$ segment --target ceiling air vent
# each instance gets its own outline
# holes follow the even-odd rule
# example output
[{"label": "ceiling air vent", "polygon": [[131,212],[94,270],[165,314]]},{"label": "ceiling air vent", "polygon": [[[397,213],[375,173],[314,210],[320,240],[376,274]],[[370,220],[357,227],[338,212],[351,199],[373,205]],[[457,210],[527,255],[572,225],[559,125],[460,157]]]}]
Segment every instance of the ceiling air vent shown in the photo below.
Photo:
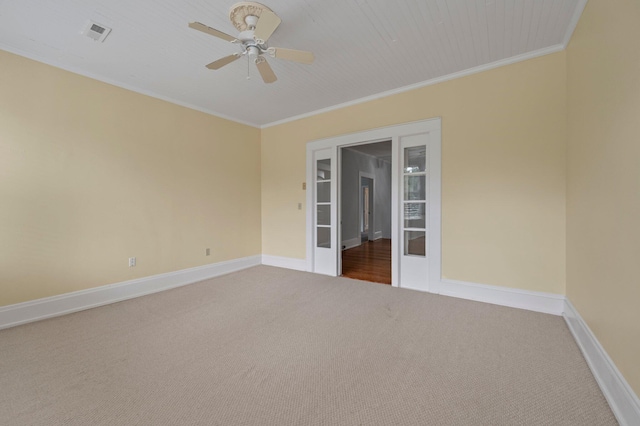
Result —
[{"label": "ceiling air vent", "polygon": [[95,41],[103,42],[109,33],[110,33],[111,29],[103,25],[96,23],[92,21],[88,21],[87,25],[82,33]]}]

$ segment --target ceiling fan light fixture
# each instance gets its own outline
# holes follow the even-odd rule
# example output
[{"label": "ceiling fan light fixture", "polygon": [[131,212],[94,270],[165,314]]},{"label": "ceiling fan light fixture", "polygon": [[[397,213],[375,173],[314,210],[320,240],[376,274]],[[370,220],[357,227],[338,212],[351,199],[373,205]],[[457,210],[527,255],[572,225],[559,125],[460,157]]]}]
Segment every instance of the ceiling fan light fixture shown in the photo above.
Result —
[{"label": "ceiling fan light fixture", "polygon": [[247,63],[253,61],[265,83],[273,83],[278,79],[263,54],[267,53],[271,57],[310,65],[314,60],[314,53],[290,49],[267,47],[266,43],[281,23],[281,19],[267,7],[261,4],[253,2],[240,2],[231,7],[229,16],[232,23],[240,33],[235,37],[198,22],[190,22],[189,27],[196,30],[233,43],[238,43],[242,45],[242,52],[230,55],[206,65],[207,68],[216,70],[246,55],[248,59]]},{"label": "ceiling fan light fixture", "polygon": [[258,58],[260,55],[260,49],[256,46],[248,46],[247,49],[247,53],[250,58]]}]

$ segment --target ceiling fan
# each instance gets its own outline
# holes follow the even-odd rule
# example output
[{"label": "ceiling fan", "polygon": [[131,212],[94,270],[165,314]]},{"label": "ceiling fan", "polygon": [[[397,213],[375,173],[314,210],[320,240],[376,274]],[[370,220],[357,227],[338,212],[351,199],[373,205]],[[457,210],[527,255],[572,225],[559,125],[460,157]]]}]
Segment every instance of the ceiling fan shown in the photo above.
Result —
[{"label": "ceiling fan", "polygon": [[251,2],[240,2],[231,7],[229,14],[230,21],[239,32],[238,37],[234,37],[223,32],[198,22],[189,23],[189,27],[232,43],[241,44],[242,52],[223,57],[205,66],[210,69],[217,70],[244,56],[255,63],[264,83],[273,83],[278,79],[264,56],[265,53],[274,58],[283,59],[305,64],[311,64],[314,60],[313,53],[304,51],[267,46],[267,41],[281,23],[281,19],[267,7],[259,3]]}]

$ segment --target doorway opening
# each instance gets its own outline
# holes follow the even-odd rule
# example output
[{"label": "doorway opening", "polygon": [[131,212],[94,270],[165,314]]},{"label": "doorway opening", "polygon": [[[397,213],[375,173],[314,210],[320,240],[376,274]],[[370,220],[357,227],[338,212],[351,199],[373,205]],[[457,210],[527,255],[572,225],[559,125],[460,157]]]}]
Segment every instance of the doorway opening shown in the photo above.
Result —
[{"label": "doorway opening", "polygon": [[[342,236],[345,227],[342,223],[342,156],[346,149],[364,145],[391,141],[391,199],[390,203],[391,215],[391,286],[438,293],[441,279],[441,186],[441,118],[432,119],[395,125],[307,142],[307,181],[310,185],[306,195],[308,208],[306,215],[306,267],[307,271],[334,276],[342,275],[342,248],[352,238],[354,245],[362,244],[360,218],[365,216],[361,209],[356,209],[355,233],[351,236]],[[378,213],[375,203],[375,189],[381,181],[374,175],[372,186],[374,200],[369,227],[373,224],[374,242],[379,238],[375,229]],[[360,179],[356,177],[355,191],[361,191]],[[358,196],[354,199],[359,203],[362,198]]]},{"label": "doorway opening", "polygon": [[341,256],[342,276],[373,282],[392,285],[392,235],[391,230],[392,190],[392,142],[389,140],[380,142],[341,147],[340,214]]}]

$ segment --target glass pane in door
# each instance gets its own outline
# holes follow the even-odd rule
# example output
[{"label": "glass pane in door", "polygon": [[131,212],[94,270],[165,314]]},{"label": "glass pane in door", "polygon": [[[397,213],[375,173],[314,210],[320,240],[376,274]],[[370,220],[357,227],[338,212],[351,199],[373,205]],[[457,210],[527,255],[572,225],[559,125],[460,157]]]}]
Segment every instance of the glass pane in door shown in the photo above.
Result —
[{"label": "glass pane in door", "polygon": [[405,256],[426,256],[426,218],[427,204],[426,200],[427,192],[426,149],[426,145],[420,145],[416,146],[404,148],[403,153],[404,158],[402,174],[404,195],[403,198],[403,251]]},{"label": "glass pane in door", "polygon": [[317,208],[317,224],[320,225],[331,225],[331,206],[327,204],[328,205],[318,205]]},{"label": "glass pane in door", "polygon": [[316,161],[316,200],[315,213],[316,235],[316,246],[320,248],[331,248],[331,170],[331,159],[322,159]]},{"label": "glass pane in door", "polygon": [[317,227],[317,247],[324,248],[331,248],[331,227]]},{"label": "glass pane in door", "polygon": [[327,181],[331,179],[331,159],[317,160],[317,181]]},{"label": "glass pane in door", "polygon": [[426,193],[426,189],[425,185],[426,181],[426,176],[422,175],[414,176],[410,175],[406,175],[404,178],[404,200],[425,200]]},{"label": "glass pane in door", "polygon": [[423,258],[426,254],[426,231],[404,231],[404,254],[407,255],[422,256]]},{"label": "glass pane in door", "polygon": [[426,203],[404,203],[404,228],[417,228],[424,229],[426,226]]},{"label": "glass pane in door", "polygon": [[317,183],[317,202],[320,203],[330,203],[331,199],[330,194],[331,186],[331,182],[326,181],[322,181]]},{"label": "glass pane in door", "polygon": [[404,173],[414,173],[425,172],[426,168],[426,151],[425,146],[417,146],[405,149],[404,164]]}]

